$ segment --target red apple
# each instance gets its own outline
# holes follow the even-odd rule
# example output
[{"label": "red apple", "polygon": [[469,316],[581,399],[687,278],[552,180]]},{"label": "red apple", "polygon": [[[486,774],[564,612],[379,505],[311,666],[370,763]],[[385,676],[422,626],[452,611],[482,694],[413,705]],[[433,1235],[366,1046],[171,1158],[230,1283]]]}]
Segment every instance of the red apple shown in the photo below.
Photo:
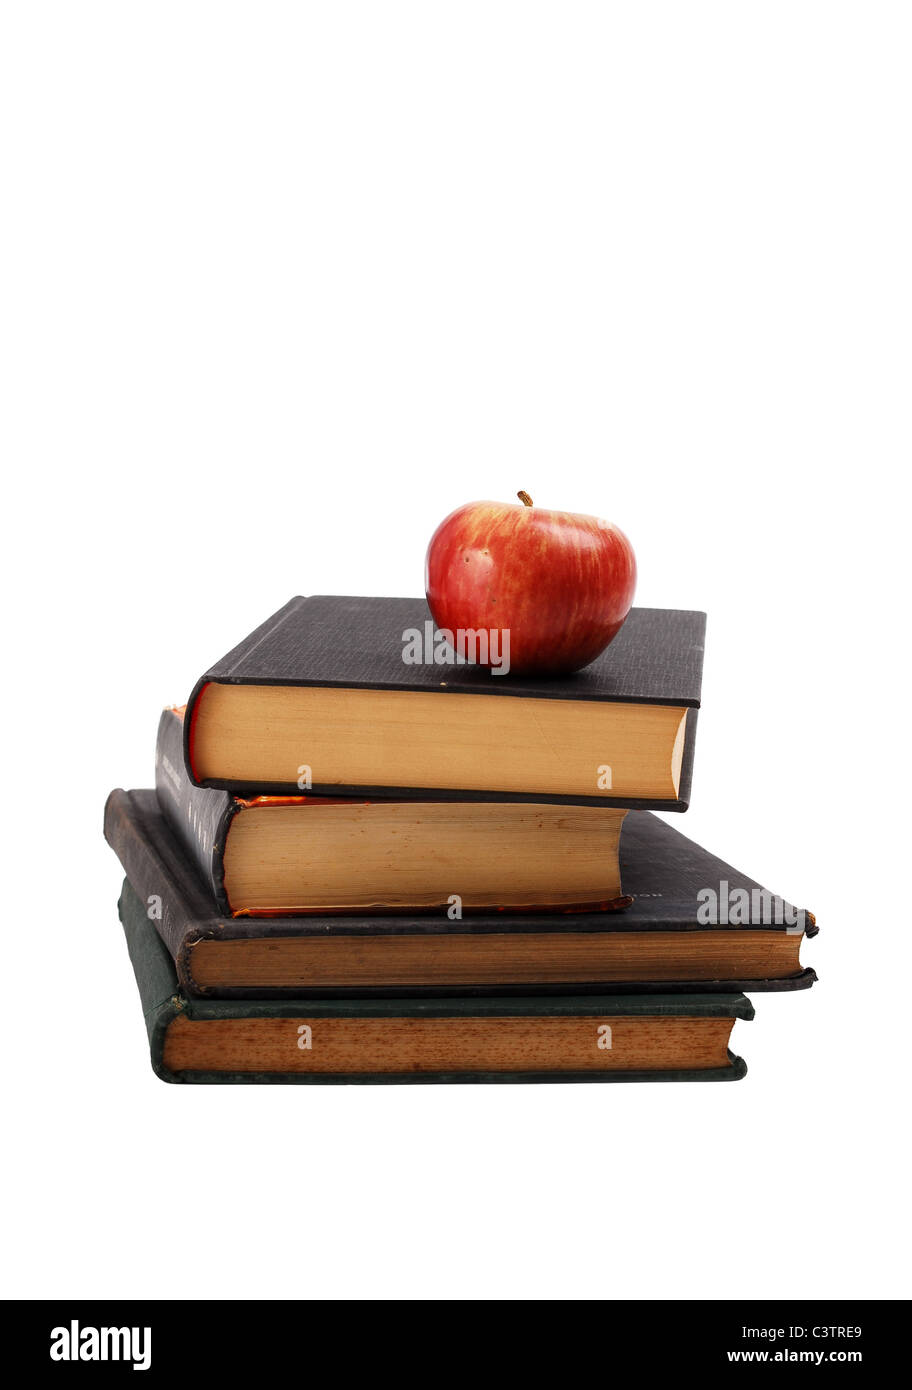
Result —
[{"label": "red apple", "polygon": [[[426,596],[437,629],[451,631],[509,631],[509,670],[530,673],[556,674],[581,669],[601,653],[618,633],[632,605],[636,579],[634,550],[618,527],[597,518],[539,508],[521,491],[521,505],[482,501],[461,506],[442,522],[431,539],[426,558]],[[456,637],[455,648],[465,657],[474,655]]]}]

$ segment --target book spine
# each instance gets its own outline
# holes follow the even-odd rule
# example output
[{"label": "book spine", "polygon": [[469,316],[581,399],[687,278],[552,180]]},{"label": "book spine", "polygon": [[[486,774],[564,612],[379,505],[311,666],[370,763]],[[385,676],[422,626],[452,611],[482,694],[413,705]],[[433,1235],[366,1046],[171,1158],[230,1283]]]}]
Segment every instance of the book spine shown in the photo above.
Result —
[{"label": "book spine", "polygon": [[156,795],[165,818],[213,896],[220,912],[231,912],[224,886],[224,847],[229,825],[238,808],[235,798],[226,791],[198,787],[192,783],[186,770],[183,753],[183,720],[175,711],[165,710],[160,721],[155,755]]},{"label": "book spine", "polygon": [[194,914],[186,904],[175,882],[174,869],[160,854],[157,846],[144,835],[130,805],[130,793],[118,788],[110,793],[106,803],[104,817],[104,837],[118,857],[132,887],[175,962],[182,988],[188,988],[188,982],[184,977],[184,949],[188,931],[197,925]]},{"label": "book spine", "polygon": [[172,958],[157,931],[150,930],[146,908],[129,881],[125,879],[118,905],[118,909],[141,1001],[148,1039],[153,1070],[162,1080],[172,1082],[181,1081],[180,1077],[168,1071],[163,1062],[164,1041],[168,1025],[184,1008],[184,1002],[178,991],[178,982]]}]

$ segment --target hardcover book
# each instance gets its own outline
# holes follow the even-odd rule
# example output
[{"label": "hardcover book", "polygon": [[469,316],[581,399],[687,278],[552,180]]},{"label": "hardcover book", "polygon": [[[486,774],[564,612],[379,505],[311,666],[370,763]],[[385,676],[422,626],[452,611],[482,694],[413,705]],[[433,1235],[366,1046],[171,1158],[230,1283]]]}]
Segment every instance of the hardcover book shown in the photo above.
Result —
[{"label": "hardcover book", "polygon": [[173,958],[180,990],[186,997],[332,997],[337,995],[569,993],[790,991],[807,987],[817,976],[799,963],[801,940],[817,931],[812,915],[799,912],[650,813],[632,811],[625,820],[620,849],[621,874],[634,902],[625,912],[476,913],[455,920],[443,909],[434,914],[229,917],[222,914],[163,816],[154,790],[113,791],[107,801],[104,832]]},{"label": "hardcover book", "polygon": [[267,793],[420,797],[429,792],[442,799],[517,799],[685,810],[690,794],[696,714],[700,701],[705,615],[696,612],[634,608],[611,645],[584,670],[557,679],[514,675],[460,662],[434,629],[424,599],[314,596],[294,598],[201,677],[191,695],[185,725],[185,759],[193,782],[247,796]]},{"label": "hardcover book", "polygon": [[734,1020],[753,1018],[753,1007],[743,995],[609,996],[558,998],[234,1001],[200,1000],[180,995],[172,960],[136,892],[125,881],[119,908],[141,999],[155,1073],[164,1080],[177,1083],[356,1084],[736,1080],[745,1074],[745,1064],[727,1048]]},{"label": "hardcover book", "polygon": [[197,865],[221,912],[234,915],[443,910],[458,900],[460,911],[566,908],[616,910],[630,904],[621,887],[617,844],[625,812],[612,806],[584,806],[504,801],[458,801],[262,796],[243,800],[224,790],[196,787],[187,777],[182,756],[183,724],[180,710],[163,711],[156,748],[156,788],[160,806],[188,855]]}]

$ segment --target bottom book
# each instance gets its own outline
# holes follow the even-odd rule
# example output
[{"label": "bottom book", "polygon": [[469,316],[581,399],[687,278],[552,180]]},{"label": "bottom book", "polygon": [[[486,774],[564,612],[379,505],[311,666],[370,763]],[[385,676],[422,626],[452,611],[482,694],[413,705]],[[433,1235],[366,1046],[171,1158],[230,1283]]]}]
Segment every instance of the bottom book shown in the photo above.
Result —
[{"label": "bottom book", "polygon": [[745,1063],[727,1048],[734,1020],[753,1018],[753,1007],[744,995],[648,995],[509,998],[274,1000],[210,1000],[180,995],[173,962],[142,902],[125,880],[119,908],[145,1016],[155,1073],[168,1082],[206,1084],[367,1084],[737,1080],[746,1073]]}]

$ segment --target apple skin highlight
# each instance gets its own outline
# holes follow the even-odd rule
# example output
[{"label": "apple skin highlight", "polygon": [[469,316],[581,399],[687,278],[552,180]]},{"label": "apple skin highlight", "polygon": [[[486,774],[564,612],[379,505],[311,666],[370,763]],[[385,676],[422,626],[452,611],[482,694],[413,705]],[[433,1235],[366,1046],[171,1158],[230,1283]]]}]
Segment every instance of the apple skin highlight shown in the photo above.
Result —
[{"label": "apple skin highlight", "polygon": [[488,501],[468,503],[447,516],[432,536],[426,556],[426,596],[436,627],[451,631],[510,630],[510,671],[557,675],[581,669],[595,659],[617,635],[632,605],[636,582],[636,562],[631,543],[618,527],[594,517],[535,507],[524,493],[523,500],[521,505]]}]

